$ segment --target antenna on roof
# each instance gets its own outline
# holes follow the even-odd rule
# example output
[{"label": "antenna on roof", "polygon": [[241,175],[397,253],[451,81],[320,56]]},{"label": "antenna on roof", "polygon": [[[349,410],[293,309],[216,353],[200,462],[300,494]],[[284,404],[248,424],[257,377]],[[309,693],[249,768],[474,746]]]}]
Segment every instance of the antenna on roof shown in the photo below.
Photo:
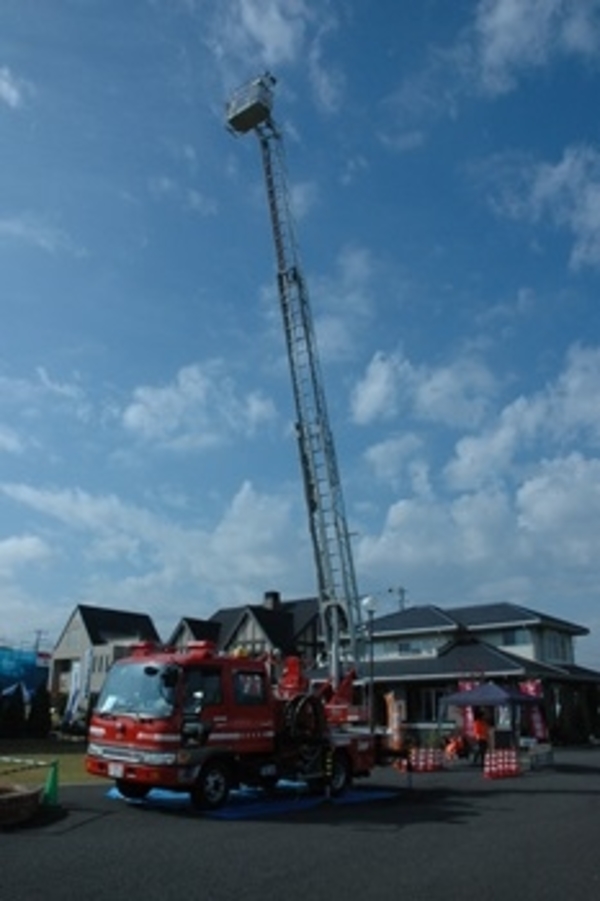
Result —
[{"label": "antenna on roof", "polygon": [[388,593],[392,594],[397,596],[398,600],[399,610],[404,611],[407,605],[407,600],[406,600],[408,592],[404,587],[400,586],[396,587],[392,587],[388,588]]}]

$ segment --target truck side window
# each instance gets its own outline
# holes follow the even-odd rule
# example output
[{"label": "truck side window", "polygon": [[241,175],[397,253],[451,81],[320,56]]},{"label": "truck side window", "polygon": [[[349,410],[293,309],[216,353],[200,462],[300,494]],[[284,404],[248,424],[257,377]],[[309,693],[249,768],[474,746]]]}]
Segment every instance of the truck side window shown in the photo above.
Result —
[{"label": "truck side window", "polygon": [[185,687],[184,712],[192,713],[199,705],[205,707],[222,703],[221,669],[193,668],[186,671]]},{"label": "truck side window", "polygon": [[266,703],[267,697],[265,674],[258,672],[249,672],[239,671],[234,674],[234,695],[236,703],[240,705],[261,705]]}]

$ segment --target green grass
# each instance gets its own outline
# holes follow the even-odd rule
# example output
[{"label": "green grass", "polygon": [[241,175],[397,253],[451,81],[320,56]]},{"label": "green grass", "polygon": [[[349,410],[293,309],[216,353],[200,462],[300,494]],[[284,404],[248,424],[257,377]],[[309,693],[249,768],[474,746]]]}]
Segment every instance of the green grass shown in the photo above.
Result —
[{"label": "green grass", "polygon": [[[0,785],[20,784],[27,785],[45,784],[49,771],[48,767],[29,767],[25,764],[16,761],[32,761],[50,763],[58,760],[58,772],[59,784],[99,783],[99,779],[86,773],[84,764],[85,742],[81,739],[47,738],[49,739],[0,739]],[[2,758],[13,758],[8,762]]]}]

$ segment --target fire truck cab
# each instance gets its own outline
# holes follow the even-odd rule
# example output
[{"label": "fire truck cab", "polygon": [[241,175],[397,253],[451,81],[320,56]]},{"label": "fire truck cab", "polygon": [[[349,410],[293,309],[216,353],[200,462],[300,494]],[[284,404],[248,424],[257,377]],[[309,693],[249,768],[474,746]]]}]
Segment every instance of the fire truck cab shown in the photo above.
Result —
[{"label": "fire truck cab", "polygon": [[280,779],[303,781],[313,788],[341,794],[354,776],[367,775],[374,764],[374,746],[368,731],[351,730],[329,725],[322,699],[307,691],[279,693],[266,662],[242,656],[217,654],[213,645],[204,642],[192,645],[183,651],[161,650],[145,644],[136,648],[129,657],[115,663],[108,673],[90,722],[86,764],[87,772],[113,779],[122,796],[142,799],[153,787],[188,792],[196,807],[215,809],[226,803],[231,789],[242,784],[272,789]]}]

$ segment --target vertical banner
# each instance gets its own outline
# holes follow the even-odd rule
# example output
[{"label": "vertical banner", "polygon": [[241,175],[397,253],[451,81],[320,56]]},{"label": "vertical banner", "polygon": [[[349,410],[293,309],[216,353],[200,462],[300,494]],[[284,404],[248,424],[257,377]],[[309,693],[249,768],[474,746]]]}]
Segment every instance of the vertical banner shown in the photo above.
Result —
[{"label": "vertical banner", "polygon": [[85,652],[83,657],[81,674],[80,679],[81,685],[80,706],[86,709],[90,696],[92,669],[93,647],[88,647]]},{"label": "vertical banner", "polygon": [[[534,737],[540,741],[548,741],[548,731],[541,709],[540,705],[532,705],[529,712],[531,725]],[[519,687],[523,693],[533,697],[542,698],[543,694],[542,684],[540,680],[531,679],[527,681],[520,683]]]},{"label": "vertical banner", "polygon": [[80,695],[81,683],[81,665],[80,661],[73,661],[70,675],[70,686],[68,699],[64,715],[64,722],[69,725],[74,719],[78,704]]},{"label": "vertical banner", "polygon": [[[470,737],[474,737],[474,711],[472,707],[466,707],[462,709],[463,719],[463,730],[464,734]],[[479,686],[479,681],[475,680],[463,680],[458,683],[458,687],[459,691],[469,691]]]}]

